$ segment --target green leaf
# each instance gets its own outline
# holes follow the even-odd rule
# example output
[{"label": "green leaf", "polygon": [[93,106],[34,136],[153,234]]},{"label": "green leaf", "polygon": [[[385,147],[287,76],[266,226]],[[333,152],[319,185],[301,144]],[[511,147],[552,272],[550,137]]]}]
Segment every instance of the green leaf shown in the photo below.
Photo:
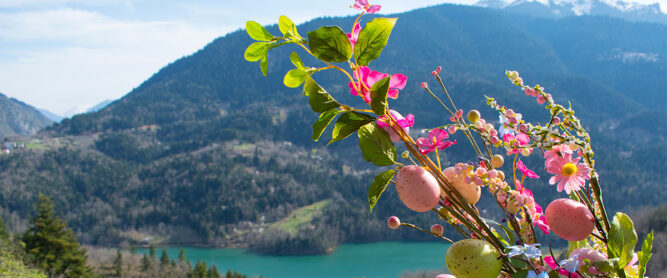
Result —
[{"label": "green leaf", "polygon": [[550,278],[560,278],[560,274],[557,272],[559,271],[553,270],[548,273],[549,277]]},{"label": "green leaf", "polygon": [[304,70],[300,69],[293,69],[289,71],[288,71],[284,78],[283,82],[284,82],[285,86],[292,88],[294,88],[298,87],[305,82],[306,77],[307,73]]},{"label": "green leaf", "polygon": [[385,112],[387,108],[387,95],[389,88],[390,81],[390,77],[388,76],[376,82],[371,88],[371,107],[374,113],[379,116],[385,115]]},{"label": "green leaf", "polygon": [[653,243],[653,231],[651,231],[646,237],[642,245],[642,248],[640,252],[638,252],[639,268],[639,273],[638,277],[644,277],[644,275],[646,271],[646,267],[649,260],[652,256],[651,252]]},{"label": "green leaf", "polygon": [[279,18],[279,28],[282,34],[287,38],[300,38],[302,37],[298,34],[297,29],[294,23],[287,17],[283,15],[282,14]]},{"label": "green leaf", "polygon": [[[607,272],[609,273],[614,271],[615,269],[615,263],[616,265],[618,259],[614,259],[612,260],[605,260],[594,262],[591,263],[591,265],[596,267],[599,271],[603,272]],[[639,276],[641,277],[643,278],[643,276]]]},{"label": "green leaf", "polygon": [[308,75],[306,76],[305,84],[303,88],[303,94],[309,97],[309,102],[313,111],[318,113],[322,113],[331,109],[340,107],[340,104],[332,97]]},{"label": "green leaf", "polygon": [[619,269],[623,269],[632,258],[634,253],[634,248],[637,241],[637,237],[632,220],[624,213],[619,212],[614,217],[609,235],[609,239],[608,246],[614,258],[619,258]]},{"label": "green leaf", "polygon": [[512,275],[511,278],[526,278],[528,274],[528,270],[521,270],[517,272]]},{"label": "green leaf", "polygon": [[370,62],[378,58],[380,55],[383,49],[387,44],[389,37],[397,19],[395,18],[377,18],[372,20],[360,31],[359,36],[354,48],[354,53],[356,61],[360,66],[368,66]]},{"label": "green leaf", "polygon": [[260,24],[254,21],[247,21],[246,24],[246,30],[249,36],[255,40],[260,41],[271,41],[277,38],[271,34]]},{"label": "green leaf", "polygon": [[263,75],[265,76],[267,75],[268,61],[268,60],[266,55],[262,57],[260,61],[260,67]]},{"label": "green leaf", "polygon": [[356,131],[361,127],[375,120],[372,116],[352,111],[345,113],[339,118],[335,124],[332,135],[332,138],[328,144],[341,140],[347,137]]},{"label": "green leaf", "polygon": [[317,142],[319,138],[328,125],[330,124],[334,117],[343,111],[334,108],[334,109],[329,110],[321,114],[320,115],[318,119],[313,125],[313,132],[312,139]]},{"label": "green leaf", "polygon": [[244,54],[244,57],[247,61],[254,62],[258,61],[267,55],[267,51],[269,50],[271,42],[256,42],[249,45]]},{"label": "green leaf", "polygon": [[387,132],[377,127],[375,123],[371,122],[361,127],[358,132],[360,149],[365,160],[379,166],[386,166],[395,164],[395,161],[397,156],[396,149]]},{"label": "green leaf", "polygon": [[515,242],[514,234],[504,225],[493,220],[488,219],[484,218],[481,218],[484,222],[490,225],[492,225],[500,228],[504,231],[507,238],[508,245],[509,245]]},{"label": "green leaf", "polygon": [[303,70],[305,70],[305,67],[302,61],[299,56],[296,52],[292,52],[289,57],[290,60],[296,68]]},{"label": "green leaf", "polygon": [[567,255],[569,256],[572,252],[573,251],[577,249],[586,247],[587,245],[587,239],[584,239],[580,241],[568,241],[568,251]]},{"label": "green leaf", "polygon": [[368,194],[368,200],[370,208],[370,212],[371,212],[388,185],[392,178],[396,172],[391,169],[381,173],[375,177],[369,189]]},{"label": "green leaf", "polygon": [[310,49],[314,56],[321,60],[328,62],[347,62],[352,56],[352,47],[344,31],[337,26],[325,26],[317,29],[317,30],[308,32],[308,38]]}]

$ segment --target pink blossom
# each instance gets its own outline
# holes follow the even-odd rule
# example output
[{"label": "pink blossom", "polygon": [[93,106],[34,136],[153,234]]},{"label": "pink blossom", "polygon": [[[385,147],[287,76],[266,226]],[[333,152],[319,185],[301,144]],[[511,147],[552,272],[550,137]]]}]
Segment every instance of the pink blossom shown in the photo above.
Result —
[{"label": "pink blossom", "polygon": [[563,156],[565,154],[572,154],[573,152],[570,147],[566,144],[563,144],[559,145],[553,146],[551,150],[548,150],[544,152],[545,163],[548,163],[550,160],[560,156]]},{"label": "pink blossom", "polygon": [[[409,127],[412,127],[414,124],[414,117],[411,113],[404,117],[396,111],[390,109],[389,114],[395,119],[399,126],[403,128],[407,134],[409,131]],[[387,132],[390,136],[391,142],[397,142],[401,141],[401,137],[394,131],[392,127],[390,127],[388,123],[389,119],[385,116],[380,116],[376,121],[377,127],[381,128]]]},{"label": "pink blossom", "polygon": [[348,33],[346,34],[350,43],[351,44],[353,49],[358,39],[359,32],[361,31],[361,27],[359,23],[356,23],[354,27],[352,33]]},{"label": "pink blossom", "polygon": [[463,113],[462,109],[460,109],[453,115],[455,116],[450,117],[450,120],[454,122],[458,122],[458,120],[462,117]]},{"label": "pink blossom", "polygon": [[433,76],[435,76],[439,74],[441,70],[441,66],[438,66],[432,73]]},{"label": "pink blossom", "polygon": [[549,181],[550,184],[557,184],[557,189],[560,193],[564,188],[567,195],[572,191],[577,191],[585,185],[586,179],[590,179],[590,170],[587,165],[580,163],[581,157],[575,159],[572,157],[572,153],[564,152],[553,154],[552,152],[548,158],[545,152],[545,165],[549,173],[554,174]]},{"label": "pink blossom", "polygon": [[427,138],[420,138],[416,141],[419,148],[420,153],[427,154],[436,150],[436,147],[438,150],[442,150],[455,144],[456,144],[456,140],[452,141],[449,140],[445,141],[449,136],[445,130],[437,128],[430,131]]},{"label": "pink blossom", "polygon": [[365,12],[370,14],[375,13],[379,11],[381,7],[380,5],[369,5],[368,0],[356,0],[354,4],[350,7],[359,10],[364,10]]},{"label": "pink blossom", "polygon": [[522,172],[524,176],[531,178],[539,178],[539,176],[525,166],[523,162],[519,159],[516,164],[517,168]]},{"label": "pink blossom", "polygon": [[[512,150],[508,151],[508,155],[515,154],[520,152],[519,148],[523,147],[528,145],[530,141],[530,137],[524,133],[520,133],[516,136],[513,135],[509,133],[507,133],[503,135],[503,142],[511,144]],[[531,152],[532,154],[532,149]]]},{"label": "pink blossom", "polygon": [[[354,73],[354,78],[358,81],[356,82],[349,82],[350,93],[355,96],[360,95],[363,97],[365,102],[369,103],[371,102],[370,89],[375,83],[389,75],[385,73],[381,73],[376,71],[371,71],[369,67],[362,66],[357,68]],[[398,97],[399,90],[404,88],[408,78],[402,74],[394,74],[390,76],[389,88],[387,96],[394,99]],[[360,91],[356,90],[359,85],[360,87]]]}]

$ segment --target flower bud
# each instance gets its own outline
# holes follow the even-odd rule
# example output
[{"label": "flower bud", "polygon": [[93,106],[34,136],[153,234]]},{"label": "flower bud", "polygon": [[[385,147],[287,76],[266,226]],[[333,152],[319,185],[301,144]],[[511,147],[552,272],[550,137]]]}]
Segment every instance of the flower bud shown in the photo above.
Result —
[{"label": "flower bud", "polygon": [[392,216],[388,218],[387,223],[388,227],[392,229],[397,229],[400,225],[401,223],[399,218],[395,216]]},{"label": "flower bud", "polygon": [[408,159],[410,155],[408,151],[404,151],[401,155],[402,158],[407,159]]},{"label": "flower bud", "polygon": [[531,149],[527,148],[524,148],[521,150],[521,154],[524,156],[529,156],[531,153]]},{"label": "flower bud", "polygon": [[442,225],[439,224],[435,224],[431,226],[431,233],[432,233],[438,236],[442,236],[443,232],[444,234],[444,229]]},{"label": "flower bud", "polygon": [[448,133],[453,135],[456,131],[457,130],[456,126],[449,126],[448,129]]},{"label": "flower bud", "polygon": [[427,82],[421,82],[420,85],[422,88],[428,88],[428,86]]}]

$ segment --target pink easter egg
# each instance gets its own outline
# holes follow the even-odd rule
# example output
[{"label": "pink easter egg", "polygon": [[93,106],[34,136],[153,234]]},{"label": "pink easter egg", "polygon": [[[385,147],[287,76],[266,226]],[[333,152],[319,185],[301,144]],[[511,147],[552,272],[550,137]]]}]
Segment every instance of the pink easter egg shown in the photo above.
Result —
[{"label": "pink easter egg", "polygon": [[396,189],[401,200],[408,208],[417,212],[425,212],[430,210],[436,206],[440,199],[440,188],[437,181],[433,175],[421,167],[413,165],[409,165],[402,168],[397,175],[396,180]]},{"label": "pink easter egg", "polygon": [[567,198],[561,198],[550,203],[546,209],[545,214],[547,224],[548,224],[553,232],[560,237],[569,241],[580,241],[586,238],[592,233],[594,226],[594,216],[584,204]]}]

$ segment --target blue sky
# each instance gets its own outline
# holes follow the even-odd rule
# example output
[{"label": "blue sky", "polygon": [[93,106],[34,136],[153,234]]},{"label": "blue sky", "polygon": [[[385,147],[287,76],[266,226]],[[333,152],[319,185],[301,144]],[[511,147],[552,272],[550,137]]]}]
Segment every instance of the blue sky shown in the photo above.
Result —
[{"label": "blue sky", "polygon": [[[254,20],[264,24],[273,24],[282,13],[299,23],[325,15],[334,16],[355,14],[355,10],[349,8],[354,0],[275,0],[218,1],[170,0],[0,0],[0,92],[23,101],[38,108],[42,108],[61,115],[68,114],[74,108],[82,109],[89,108],[103,100],[120,98],[167,64],[181,57],[195,52],[217,37],[243,27],[247,20]],[[394,13],[446,2],[450,3],[471,4],[478,0],[370,0],[383,6],[381,13]],[[648,3],[660,1],[664,11],[666,0],[634,0]]]}]

